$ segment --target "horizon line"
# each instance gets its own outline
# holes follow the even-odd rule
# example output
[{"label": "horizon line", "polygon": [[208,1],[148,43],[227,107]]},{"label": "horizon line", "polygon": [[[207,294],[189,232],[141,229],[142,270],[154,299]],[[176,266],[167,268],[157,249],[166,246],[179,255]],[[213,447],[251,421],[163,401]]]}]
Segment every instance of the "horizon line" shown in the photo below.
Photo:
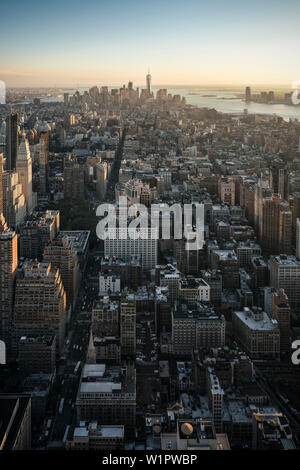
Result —
[{"label": "horizon line", "polygon": [[[209,83],[187,84],[183,83],[181,84],[162,84],[152,85],[152,88],[164,87],[168,87],[172,88],[177,87],[222,87],[226,88],[230,87],[234,88],[243,88],[247,86],[254,87],[264,87],[269,86],[276,87],[287,88],[291,89],[291,84],[283,83],[278,84],[272,83],[268,83],[228,84],[207,84]],[[124,84],[112,84],[104,83],[96,84],[97,83],[93,82],[82,84],[72,84],[56,85],[58,84],[50,85],[28,85],[24,86],[20,85],[7,85],[6,89],[34,89],[38,88],[43,89],[50,89],[48,88],[57,89],[71,88],[73,89],[80,88],[84,88],[94,86],[106,86],[111,88],[116,87],[122,88]],[[144,84],[137,84],[134,88],[140,88],[146,85]]]}]

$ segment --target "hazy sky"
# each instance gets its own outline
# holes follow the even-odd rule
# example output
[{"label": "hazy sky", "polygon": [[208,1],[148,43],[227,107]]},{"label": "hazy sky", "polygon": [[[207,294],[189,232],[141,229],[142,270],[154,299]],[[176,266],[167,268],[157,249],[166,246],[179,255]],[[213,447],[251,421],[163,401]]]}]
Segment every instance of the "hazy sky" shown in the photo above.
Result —
[{"label": "hazy sky", "polygon": [[136,86],[143,84],[149,66],[153,79],[153,84],[184,84],[188,85],[215,84],[241,85],[252,84],[281,84],[290,85],[292,81],[300,79],[300,0],[95,0],[21,0],[1,0],[0,9],[0,80],[4,80],[10,86],[55,85],[59,86],[100,84],[119,85],[132,80]]}]

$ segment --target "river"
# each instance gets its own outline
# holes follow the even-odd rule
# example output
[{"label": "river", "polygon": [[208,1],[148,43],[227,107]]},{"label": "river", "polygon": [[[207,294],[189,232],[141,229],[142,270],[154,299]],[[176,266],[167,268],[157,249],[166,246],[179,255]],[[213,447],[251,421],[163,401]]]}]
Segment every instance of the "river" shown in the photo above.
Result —
[{"label": "river", "polygon": [[[300,106],[281,104],[265,104],[252,102],[247,103],[242,99],[237,99],[236,95],[242,93],[242,90],[237,91],[225,90],[225,91],[216,89],[196,87],[172,87],[168,88],[168,93],[175,94],[179,94],[186,97],[187,103],[195,106],[213,108],[220,112],[229,113],[240,113],[247,109],[249,114],[275,114],[283,117],[286,121],[290,118],[295,118],[300,120]],[[155,92],[161,87],[152,87]]]}]

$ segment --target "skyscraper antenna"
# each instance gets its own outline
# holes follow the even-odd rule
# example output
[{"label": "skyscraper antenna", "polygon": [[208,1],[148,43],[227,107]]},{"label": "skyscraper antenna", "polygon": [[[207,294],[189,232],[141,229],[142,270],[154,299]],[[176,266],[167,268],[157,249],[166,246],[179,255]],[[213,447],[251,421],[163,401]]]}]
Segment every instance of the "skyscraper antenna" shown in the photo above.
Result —
[{"label": "skyscraper antenna", "polygon": [[146,77],[146,87],[148,95],[149,97],[151,93],[151,81],[150,68],[148,68],[148,73]]}]

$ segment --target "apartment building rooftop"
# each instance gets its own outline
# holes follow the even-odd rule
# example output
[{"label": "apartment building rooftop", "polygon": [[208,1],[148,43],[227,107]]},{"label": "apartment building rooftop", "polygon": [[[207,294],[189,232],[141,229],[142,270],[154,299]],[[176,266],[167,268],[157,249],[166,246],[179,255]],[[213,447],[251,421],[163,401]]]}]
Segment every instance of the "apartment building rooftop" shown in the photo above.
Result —
[{"label": "apartment building rooftop", "polygon": [[96,393],[106,393],[110,394],[117,393],[135,393],[135,368],[131,365],[127,365],[123,367],[119,366],[108,366],[105,364],[84,364],[82,371],[79,391],[79,395],[89,393],[93,394]]},{"label": "apartment building rooftop", "polygon": [[275,255],[271,256],[271,260],[274,260],[280,265],[288,267],[300,267],[300,260],[297,259],[296,256],[292,255],[287,255],[281,254],[283,255]]},{"label": "apartment building rooftop", "polygon": [[124,438],[124,426],[122,425],[118,426],[114,425],[108,426],[110,425],[102,425],[95,422],[80,422],[80,425],[75,427],[70,427],[68,435],[68,439],[80,437],[98,436],[103,438],[108,437],[115,437]]},{"label": "apartment building rooftop", "polygon": [[93,309],[102,309],[117,310],[118,308],[118,302],[114,301],[111,300],[109,296],[104,296],[103,298],[98,300],[94,300],[93,307]]},{"label": "apartment building rooftop", "polygon": [[181,300],[177,302],[173,310],[173,315],[174,319],[198,320],[198,321],[210,319],[213,320],[221,320],[224,318],[215,312],[215,310],[212,305],[206,302],[197,302],[194,307],[189,307],[187,303]]},{"label": "apartment building rooftop", "polygon": [[215,249],[214,248],[213,253],[216,254],[221,261],[234,260],[238,261],[236,260],[238,259],[236,254],[234,250],[225,250]]},{"label": "apartment building rooftop", "polygon": [[85,252],[91,232],[87,230],[83,230],[81,231],[60,231],[58,236],[61,237],[68,237],[69,239],[72,243],[74,247],[76,253],[81,253]]},{"label": "apartment building rooftop", "polygon": [[168,265],[158,265],[157,264],[156,269],[159,269],[160,273],[160,277],[166,279],[175,279],[180,277],[180,272],[175,266],[171,264],[166,264]]},{"label": "apartment building rooftop", "polygon": [[237,311],[233,313],[246,325],[252,330],[270,331],[278,329],[278,323],[276,319],[270,318],[266,312],[262,311],[262,309],[252,310],[248,307],[244,307],[244,311]]},{"label": "apartment building rooftop", "polygon": [[179,284],[180,283],[182,289],[196,289],[200,287],[208,287],[208,285],[206,281],[203,280],[205,279],[199,278],[195,278],[192,276],[186,276],[186,277],[179,280]]}]

